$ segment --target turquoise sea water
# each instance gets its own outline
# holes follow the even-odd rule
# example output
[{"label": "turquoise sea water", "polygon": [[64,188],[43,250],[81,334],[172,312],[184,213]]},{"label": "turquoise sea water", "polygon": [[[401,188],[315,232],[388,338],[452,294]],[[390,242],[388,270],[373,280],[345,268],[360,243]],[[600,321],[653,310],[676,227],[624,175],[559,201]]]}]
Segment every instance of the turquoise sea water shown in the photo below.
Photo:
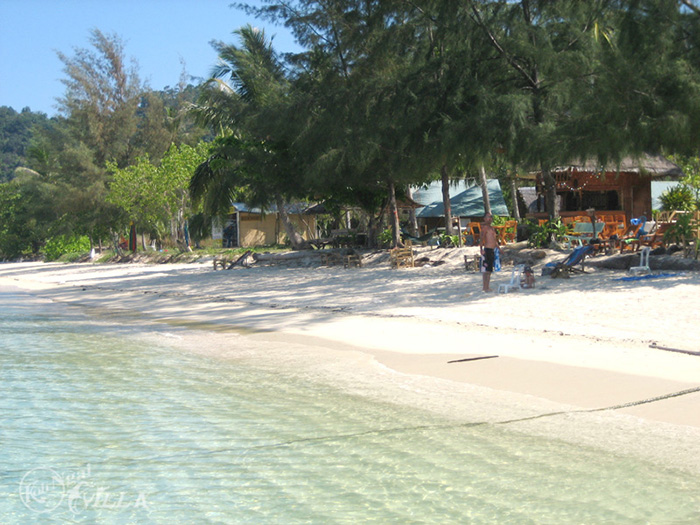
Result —
[{"label": "turquoise sea water", "polygon": [[147,327],[86,317],[78,311],[38,302],[24,294],[0,292],[0,523],[367,523],[496,523],[501,524],[700,523],[700,480],[691,474],[558,441],[532,437],[489,425],[455,424],[426,411],[369,400],[277,369],[203,356],[166,344],[146,344],[138,334]]}]

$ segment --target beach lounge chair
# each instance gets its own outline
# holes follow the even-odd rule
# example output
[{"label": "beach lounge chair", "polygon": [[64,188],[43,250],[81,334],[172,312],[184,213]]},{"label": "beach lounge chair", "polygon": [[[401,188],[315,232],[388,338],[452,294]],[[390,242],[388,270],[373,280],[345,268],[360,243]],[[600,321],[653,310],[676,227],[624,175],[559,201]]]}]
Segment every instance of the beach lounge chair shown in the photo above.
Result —
[{"label": "beach lounge chair", "polygon": [[520,290],[522,287],[522,275],[525,268],[525,264],[515,265],[512,271],[510,281],[504,284],[500,284],[498,287],[498,293],[507,293],[511,290]]},{"label": "beach lounge chair", "polygon": [[623,253],[628,247],[633,251],[637,251],[640,246],[640,238],[651,233],[656,223],[652,221],[647,221],[645,216],[630,221],[630,225],[624,233],[619,237],[620,253]]},{"label": "beach lounge chair", "polygon": [[647,235],[641,235],[639,238],[639,248],[648,247],[652,249],[665,246],[666,242],[665,237],[670,228],[674,225],[671,223],[660,223],[653,232]]},{"label": "beach lounge chair", "polygon": [[[584,267],[585,257],[593,252],[594,248],[592,245],[586,245],[575,248],[564,260],[553,263],[547,263],[542,270],[542,276],[550,275],[552,278],[559,277],[564,277],[568,278],[572,273],[585,273]],[[580,265],[580,269],[576,268]]]}]

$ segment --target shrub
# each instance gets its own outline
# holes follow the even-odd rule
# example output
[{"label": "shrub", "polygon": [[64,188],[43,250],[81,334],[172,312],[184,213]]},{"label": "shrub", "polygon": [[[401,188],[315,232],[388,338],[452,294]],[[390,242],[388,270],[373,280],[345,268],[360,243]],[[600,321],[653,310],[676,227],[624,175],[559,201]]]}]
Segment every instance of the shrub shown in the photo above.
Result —
[{"label": "shrub", "polygon": [[443,233],[439,235],[440,246],[447,247],[454,247],[458,246],[459,240],[459,235],[450,235]]},{"label": "shrub", "polygon": [[690,187],[684,184],[679,184],[664,192],[660,197],[661,202],[664,210],[669,211],[677,210],[686,211],[690,211],[694,210],[696,205],[694,193]]},{"label": "shrub", "polygon": [[393,234],[391,228],[384,230],[377,235],[377,241],[380,246],[388,246],[392,244],[393,238]]},{"label": "shrub", "polygon": [[552,239],[559,239],[565,235],[568,231],[566,225],[561,222],[561,219],[558,218],[554,221],[548,221],[541,226],[533,223],[528,223],[528,235],[529,233],[528,244],[531,247],[547,247]]},{"label": "shrub", "polygon": [[90,250],[90,243],[88,237],[84,236],[68,235],[59,235],[48,239],[43,249],[44,259],[48,262],[57,260],[62,256],[66,254],[76,254],[85,253]]}]

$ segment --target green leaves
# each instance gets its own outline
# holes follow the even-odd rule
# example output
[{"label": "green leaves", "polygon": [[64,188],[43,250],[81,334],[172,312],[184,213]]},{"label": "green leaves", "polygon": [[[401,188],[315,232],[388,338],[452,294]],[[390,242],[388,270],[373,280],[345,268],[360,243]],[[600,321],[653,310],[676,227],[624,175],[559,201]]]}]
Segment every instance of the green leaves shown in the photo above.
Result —
[{"label": "green leaves", "polygon": [[208,151],[208,146],[201,142],[197,147],[172,145],[164,156],[160,166],[153,165],[148,156],[138,158],[135,164],[121,169],[114,163],[108,163],[108,168],[113,177],[107,197],[107,201],[121,208],[126,213],[126,220],[133,220],[141,228],[161,238],[171,230],[171,224],[181,224],[191,212],[191,206],[188,189],[190,180],[196,169],[204,160]]}]

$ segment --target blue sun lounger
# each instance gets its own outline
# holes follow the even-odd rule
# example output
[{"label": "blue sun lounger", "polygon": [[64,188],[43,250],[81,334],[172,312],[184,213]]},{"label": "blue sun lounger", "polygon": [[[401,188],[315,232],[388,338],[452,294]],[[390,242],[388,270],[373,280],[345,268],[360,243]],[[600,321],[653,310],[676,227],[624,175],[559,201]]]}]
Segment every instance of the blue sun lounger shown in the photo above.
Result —
[{"label": "blue sun lounger", "polygon": [[[542,270],[542,276],[550,275],[552,278],[565,276],[568,277],[573,273],[585,273],[584,269],[585,257],[591,253],[595,248],[591,245],[584,245],[576,248],[562,261],[551,263],[547,263]],[[580,269],[576,268],[580,265]]]}]

